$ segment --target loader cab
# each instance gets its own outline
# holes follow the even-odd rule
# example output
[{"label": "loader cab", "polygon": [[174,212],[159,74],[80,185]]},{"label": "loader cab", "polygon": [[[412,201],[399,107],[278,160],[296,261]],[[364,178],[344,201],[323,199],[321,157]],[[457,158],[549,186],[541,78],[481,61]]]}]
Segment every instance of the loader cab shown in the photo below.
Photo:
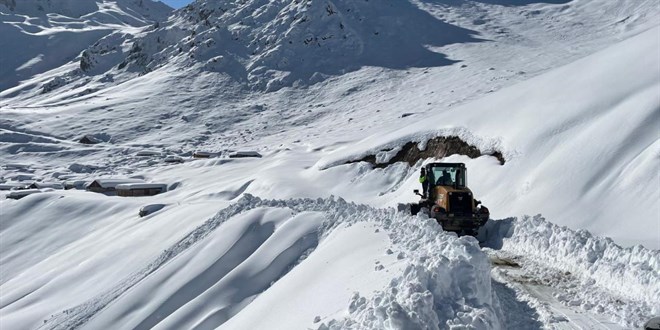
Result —
[{"label": "loader cab", "polygon": [[476,206],[471,191],[467,186],[466,177],[466,168],[464,163],[432,163],[425,166],[428,177],[428,201],[434,210],[437,207],[439,211],[449,213],[449,212],[466,214],[473,213]]},{"label": "loader cab", "polygon": [[467,187],[466,176],[466,168],[464,163],[433,163],[426,166],[426,171],[429,178],[429,182],[431,186],[445,186],[452,187],[455,189],[462,189]]}]

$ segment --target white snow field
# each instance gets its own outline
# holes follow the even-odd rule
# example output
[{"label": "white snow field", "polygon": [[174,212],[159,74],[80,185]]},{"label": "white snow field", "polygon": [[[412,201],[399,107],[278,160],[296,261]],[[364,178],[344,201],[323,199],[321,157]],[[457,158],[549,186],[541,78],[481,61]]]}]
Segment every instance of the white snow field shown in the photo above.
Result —
[{"label": "white snow field", "polygon": [[[0,187],[8,189],[37,182],[66,184],[105,178],[167,184],[167,192],[153,196],[121,198],[110,193],[44,188],[18,200],[3,198],[17,190],[0,190],[0,329],[633,329],[660,313],[660,30],[658,1],[553,0],[241,1],[199,0],[169,15],[171,10],[152,0],[40,1],[0,0]],[[419,168],[432,161],[463,162],[467,165],[470,189],[491,210],[491,219],[476,238],[445,232],[434,220],[397,210],[397,204],[415,201]],[[423,149],[438,137],[459,138],[482,156],[459,154],[387,164],[413,142]],[[237,151],[262,157],[228,158]]]},{"label": "white snow field", "polygon": [[[74,67],[67,64],[80,55],[81,51],[103,38],[119,39],[137,32],[140,28],[167,17],[172,9],[162,3],[149,0],[115,0],[111,1],[73,0],[0,0],[0,46],[3,50],[0,54],[0,91],[5,91],[31,78],[47,71]],[[117,48],[104,49],[104,57],[113,56]],[[57,85],[57,80],[52,80],[50,89]]]}]

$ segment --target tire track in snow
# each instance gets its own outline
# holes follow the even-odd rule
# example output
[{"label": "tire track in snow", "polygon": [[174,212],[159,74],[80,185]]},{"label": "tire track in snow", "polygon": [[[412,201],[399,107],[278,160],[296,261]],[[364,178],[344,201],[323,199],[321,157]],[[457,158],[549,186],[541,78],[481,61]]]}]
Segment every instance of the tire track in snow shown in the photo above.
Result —
[{"label": "tire track in snow", "polygon": [[640,246],[622,248],[609,239],[594,236],[584,230],[575,231],[555,225],[538,215],[533,217],[512,218],[489,222],[484,228],[481,239],[484,252],[489,255],[493,264],[493,279],[515,289],[521,301],[525,301],[536,308],[547,328],[558,329],[624,329],[641,326],[648,317],[660,314],[660,251],[646,249]]},{"label": "tire track in snow", "polygon": [[[527,269],[531,267],[542,268],[544,265],[534,264],[520,256],[511,256],[499,251],[488,250],[484,251],[490,256],[493,266],[492,274],[493,280],[514,291],[517,301],[533,307],[537,314],[538,319],[542,321],[544,325],[540,324],[534,328],[540,329],[544,327],[551,329],[604,329],[614,330],[627,329],[604,316],[590,311],[581,310],[580,304],[563,303],[555,297],[563,297],[570,296],[562,287],[579,287],[579,281],[571,274],[555,270],[549,269],[536,273]],[[517,311],[509,311],[508,314],[517,313]]]}]

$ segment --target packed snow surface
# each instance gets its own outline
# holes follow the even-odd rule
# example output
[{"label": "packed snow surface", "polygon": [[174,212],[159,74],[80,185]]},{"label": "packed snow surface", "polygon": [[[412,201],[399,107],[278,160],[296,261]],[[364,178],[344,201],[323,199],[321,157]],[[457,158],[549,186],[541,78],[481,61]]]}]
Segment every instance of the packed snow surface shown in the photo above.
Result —
[{"label": "packed snow surface", "polygon": [[[660,142],[660,8],[657,1],[370,1],[197,1],[173,13],[159,3],[145,0],[27,1],[0,0],[0,48],[0,76],[0,329],[301,329],[509,329],[636,328],[660,312]],[[473,194],[491,210],[492,219],[476,239],[444,232],[434,220],[397,211],[397,204],[415,201],[420,166],[432,161],[465,162]],[[457,137],[486,155],[472,159],[463,154],[376,167],[360,158],[388,162],[411,141],[423,148],[437,136]],[[148,197],[117,197],[73,189],[5,190],[36,183],[89,183],[93,181],[165,183],[168,192]],[[3,198],[21,192],[31,193],[18,200]],[[487,154],[501,152],[504,163]],[[247,150],[252,157],[230,158]]]}]

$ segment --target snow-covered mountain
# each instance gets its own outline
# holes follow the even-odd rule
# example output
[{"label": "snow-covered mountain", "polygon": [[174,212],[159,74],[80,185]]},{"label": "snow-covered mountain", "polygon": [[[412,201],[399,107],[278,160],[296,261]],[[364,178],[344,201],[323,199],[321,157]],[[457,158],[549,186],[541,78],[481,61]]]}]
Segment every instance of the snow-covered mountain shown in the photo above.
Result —
[{"label": "snow-covered mountain", "polygon": [[[169,192],[151,197],[127,198],[73,190],[48,190],[16,200],[0,200],[0,327],[23,329],[203,329],[212,328],[241,329],[446,329],[450,328],[515,329],[602,327],[617,329],[636,327],[660,311],[660,188],[659,136],[660,126],[660,34],[658,1],[456,1],[424,0],[386,1],[206,1],[197,1],[156,23],[140,15],[141,24],[118,23],[98,37],[79,38],[69,55],[40,68],[28,55],[4,71],[34,69],[0,92],[0,174],[3,184],[126,177],[167,184]],[[396,212],[396,204],[413,201],[420,166],[436,160],[466,163],[472,192],[490,209],[493,219],[476,239],[443,232],[434,220]],[[116,2],[105,0],[89,13],[74,17],[9,12],[6,0],[2,28],[36,26],[34,21],[86,20],[81,32],[93,29],[97,17]],[[227,158],[233,150],[257,150],[263,158]],[[190,159],[193,151],[217,152],[218,158]],[[43,54],[59,53],[58,48],[39,46]],[[147,204],[153,213],[141,218],[138,211]]]},{"label": "snow-covered mountain", "polygon": [[[0,6],[4,6],[4,12],[8,11],[15,14],[37,17],[46,16],[49,14],[57,14],[74,18],[80,18],[91,14],[95,14],[99,16],[100,12],[107,15],[111,13],[103,10],[109,5],[117,6],[113,9],[119,8],[125,14],[136,14],[140,17],[156,20],[162,20],[173,10],[161,2],[152,0],[116,0],[112,1],[90,0],[0,0]],[[115,11],[114,14],[121,14],[121,11]]]},{"label": "snow-covered mountain", "polygon": [[[40,92],[59,89],[66,84],[80,85],[81,81],[89,82],[89,75],[117,76],[127,72],[136,73],[114,81],[117,83],[151,71],[170,63],[187,68],[194,67],[194,72],[220,72],[231,77],[234,81],[258,90],[274,90],[294,84],[308,84],[320,81],[326,77],[356,70],[364,66],[378,66],[396,69],[448,65],[454,62],[429,48],[455,43],[476,41],[474,32],[439,20],[407,1],[382,3],[347,1],[321,2],[301,1],[198,1],[176,12],[167,22],[155,26],[135,40],[125,34],[112,35],[87,48],[80,59],[80,68],[72,67],[51,80],[39,82]],[[36,88],[33,83],[16,90],[13,94]],[[107,78],[100,85],[108,86]],[[131,42],[130,49],[124,46]]]},{"label": "snow-covered mountain", "polygon": [[[143,27],[164,19],[169,15],[172,9],[162,3],[149,0],[120,0],[116,1],[72,0],[1,0],[0,5],[0,47],[4,50],[0,55],[0,92],[24,83],[36,89],[29,80],[40,74],[59,68],[77,59],[82,51],[99,40],[107,36],[125,36],[135,34]],[[41,91],[47,91],[49,87],[37,86],[42,87]]]}]

